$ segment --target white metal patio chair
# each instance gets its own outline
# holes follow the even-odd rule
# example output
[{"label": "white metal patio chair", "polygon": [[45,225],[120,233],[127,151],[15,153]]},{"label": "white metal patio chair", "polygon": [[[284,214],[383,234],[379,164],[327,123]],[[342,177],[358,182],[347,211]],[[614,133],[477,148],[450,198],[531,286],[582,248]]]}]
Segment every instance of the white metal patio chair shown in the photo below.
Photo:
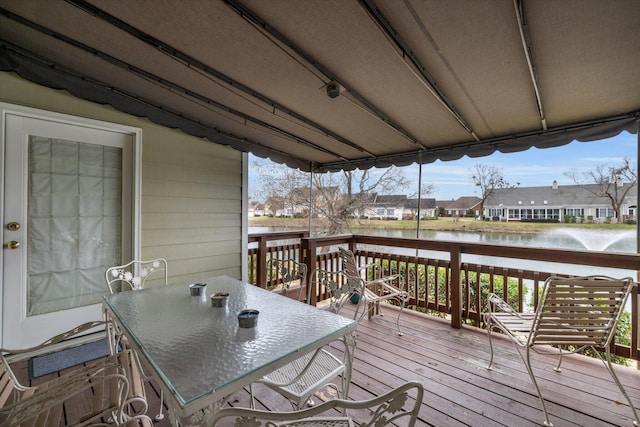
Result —
[{"label": "white metal patio chair", "polygon": [[[637,412],[629,396],[619,380],[611,363],[611,342],[615,335],[617,323],[633,284],[632,278],[618,279],[602,276],[589,276],[573,278],[564,278],[552,276],[545,283],[540,301],[535,313],[517,313],[501,298],[493,293],[488,295],[489,310],[484,316],[491,352],[491,356],[487,368],[492,370],[494,353],[491,337],[493,328],[499,330],[506,334],[516,346],[538,395],[545,417],[544,425],[552,426],[543,398],[531,365],[530,352],[559,354],[559,360],[555,370],[559,372],[563,352],[574,353],[590,347],[604,364],[632,409],[636,427],[640,425]],[[596,350],[605,351],[605,359]],[[526,348],[524,355],[520,348]]]},{"label": "white metal patio chair", "polygon": [[162,258],[157,258],[152,260],[133,260],[126,264],[108,268],[105,273],[105,278],[111,294],[125,291],[143,289],[148,278],[151,276],[160,280],[164,277],[163,284],[166,286],[168,282],[168,272],[166,259]]},{"label": "white metal patio chair", "polygon": [[[66,340],[95,329],[106,327],[106,321],[85,323],[67,332],[58,335],[35,347],[17,350],[0,349],[0,426],[37,425],[71,425],[75,426],[121,424],[132,418],[143,420],[143,415],[147,410],[144,385],[130,350],[108,355],[72,368],[67,369],[64,373],[33,386],[22,384],[13,370],[11,360],[16,359],[23,360],[60,349],[60,345]],[[73,405],[74,411],[65,413],[65,405]]]},{"label": "white metal patio chair", "polygon": [[292,412],[275,412],[241,408],[225,408],[217,412],[212,419],[212,425],[216,426],[222,419],[227,426],[231,421],[235,427],[273,426],[302,427],[300,426],[354,427],[355,425],[380,427],[389,425],[413,427],[417,420],[424,393],[422,384],[418,382],[409,382],[378,397],[362,401],[355,401],[340,399],[333,399],[314,407]]},{"label": "white metal patio chair", "polygon": [[[266,375],[255,383],[265,385],[288,399],[295,411],[307,405],[313,406],[314,402],[312,398],[317,392],[326,387],[332,387],[339,397],[339,388],[333,382],[338,376],[344,373],[346,367],[344,362],[334,355],[329,348],[323,347],[314,352],[306,354],[282,367]],[[303,290],[307,288],[307,268],[305,264],[290,260],[271,259],[270,267],[283,280],[282,291],[283,295],[288,295],[292,282],[299,282],[298,300],[304,295]],[[251,407],[255,407],[254,400],[253,387],[250,385]],[[295,325],[287,325],[284,327],[295,327]]]},{"label": "white metal patio chair", "polygon": [[386,276],[381,275],[382,269],[379,264],[373,263],[359,266],[357,262],[354,253],[350,250],[339,246],[339,251],[342,267],[348,276],[362,277],[365,282],[365,289],[363,295],[369,319],[375,314],[383,315],[380,309],[380,301],[391,300],[396,301],[400,307],[396,321],[397,330],[401,337],[403,334],[400,328],[400,316],[409,298],[409,294],[404,288],[404,281],[402,276],[398,274]]},{"label": "white metal patio chair", "polygon": [[[134,291],[144,288],[147,280],[152,277],[161,281],[165,287],[168,283],[168,264],[165,258],[158,258],[150,260],[133,260],[126,264],[108,268],[105,273],[105,277],[109,290],[111,294],[127,291]],[[153,418],[157,421],[163,420],[164,416],[163,412],[164,406],[163,392],[161,389],[160,396],[160,402],[159,413]],[[136,352],[135,354],[143,374],[146,379],[150,379],[150,376],[146,373],[139,356]]]}]

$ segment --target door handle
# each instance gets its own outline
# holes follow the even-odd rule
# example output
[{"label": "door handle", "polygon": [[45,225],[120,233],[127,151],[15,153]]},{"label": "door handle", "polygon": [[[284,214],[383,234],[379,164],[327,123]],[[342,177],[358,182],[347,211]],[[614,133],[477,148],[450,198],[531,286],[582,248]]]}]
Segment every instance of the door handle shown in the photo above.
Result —
[{"label": "door handle", "polygon": [[18,249],[20,245],[20,243],[16,241],[10,241],[4,244],[4,246],[5,249],[12,249],[10,250]]}]

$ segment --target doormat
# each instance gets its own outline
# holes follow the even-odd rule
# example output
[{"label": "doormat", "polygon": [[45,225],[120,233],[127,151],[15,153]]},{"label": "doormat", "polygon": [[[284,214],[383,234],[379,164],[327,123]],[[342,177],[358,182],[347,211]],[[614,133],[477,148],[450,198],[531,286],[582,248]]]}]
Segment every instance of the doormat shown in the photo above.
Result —
[{"label": "doormat", "polygon": [[95,341],[41,356],[35,357],[29,360],[29,376],[31,379],[36,378],[93,360],[109,355],[109,345],[107,339],[102,339]]}]

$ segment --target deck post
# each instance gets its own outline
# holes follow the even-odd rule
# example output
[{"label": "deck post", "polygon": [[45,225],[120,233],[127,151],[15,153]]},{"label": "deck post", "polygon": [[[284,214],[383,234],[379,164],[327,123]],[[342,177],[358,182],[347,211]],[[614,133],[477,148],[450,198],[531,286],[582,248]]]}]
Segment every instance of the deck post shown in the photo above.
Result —
[{"label": "deck post", "polygon": [[260,288],[266,289],[266,285],[267,277],[266,279],[267,251],[267,235],[264,234],[259,237],[258,246],[257,273],[256,271],[257,276],[256,280],[257,284]]},{"label": "deck post", "polygon": [[450,252],[450,266],[451,272],[450,276],[451,302],[451,326],[454,328],[461,328],[462,322],[462,301],[461,278],[461,254],[459,249],[452,249]]},{"label": "deck post", "polygon": [[309,289],[314,285],[313,280],[313,274],[316,267],[317,251],[317,243],[308,237],[301,238],[300,257],[306,265],[308,273],[307,283],[309,299],[308,304],[315,306],[317,303],[317,291],[309,292]]}]

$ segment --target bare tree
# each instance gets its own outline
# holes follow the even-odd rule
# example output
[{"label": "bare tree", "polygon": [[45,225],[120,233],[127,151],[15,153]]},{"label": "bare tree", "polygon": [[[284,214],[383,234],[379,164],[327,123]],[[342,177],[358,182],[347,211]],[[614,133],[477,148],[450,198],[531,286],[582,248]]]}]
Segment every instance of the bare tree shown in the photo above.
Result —
[{"label": "bare tree", "polygon": [[289,210],[293,213],[297,206],[303,206],[304,200],[299,199],[301,193],[299,189],[309,185],[309,174],[303,172],[298,169],[293,169],[286,166],[274,163],[261,161],[257,161],[252,165],[255,171],[259,182],[255,190],[255,197],[264,200],[268,206],[271,214],[276,215],[277,211],[285,212]]},{"label": "bare tree", "polygon": [[326,233],[330,235],[337,234],[347,226],[349,220],[364,212],[366,207],[370,205],[373,193],[388,193],[393,192],[397,194],[408,187],[409,182],[397,167],[393,166],[387,169],[343,171],[336,173],[314,174],[314,190],[318,190],[314,208],[317,214],[327,219],[329,223]]},{"label": "bare tree", "polygon": [[485,164],[476,164],[470,171],[471,177],[474,184],[480,189],[481,196],[481,205],[484,206],[484,203],[488,197],[492,195],[497,188],[511,188],[519,186],[520,182],[512,185],[507,181],[505,179],[503,169],[493,166]]},{"label": "bare tree", "polygon": [[581,174],[574,170],[564,172],[564,175],[570,178],[578,185],[595,196],[608,198],[612,208],[615,210],[618,221],[622,221],[622,206],[626,197],[629,192],[638,182],[637,168],[632,166],[628,158],[624,158],[621,164],[612,166],[606,166],[602,165],[598,166],[593,170],[581,173]]},{"label": "bare tree", "polygon": [[313,174],[312,190],[309,192],[309,174],[280,165],[275,164],[255,163],[254,167],[260,180],[260,190],[256,193],[257,197],[274,201],[278,201],[294,210],[296,206],[309,206],[309,196],[313,200],[313,215],[327,221],[328,225],[323,232],[329,235],[338,233],[346,227],[349,219],[357,217],[370,204],[372,195],[376,193],[387,194],[392,192],[396,194],[400,193],[408,187],[409,182],[404,176],[401,170],[394,166],[386,169],[377,169],[344,171],[332,173]]}]

